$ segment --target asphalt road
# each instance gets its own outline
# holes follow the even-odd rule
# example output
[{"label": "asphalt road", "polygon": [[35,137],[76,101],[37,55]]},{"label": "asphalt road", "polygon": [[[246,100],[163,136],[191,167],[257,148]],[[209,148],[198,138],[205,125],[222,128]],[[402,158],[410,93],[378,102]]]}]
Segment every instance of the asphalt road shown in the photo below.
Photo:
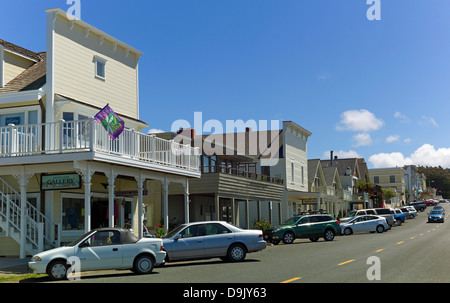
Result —
[{"label": "asphalt road", "polygon": [[[67,281],[62,283],[259,283],[388,283],[401,282],[405,283],[420,282],[424,283],[439,282],[450,282],[450,273],[447,269],[450,265],[450,220],[443,223],[427,223],[427,214],[431,207],[424,212],[420,212],[418,217],[406,221],[403,225],[394,227],[389,231],[379,234],[368,233],[336,237],[334,241],[326,242],[322,239],[314,243],[307,240],[297,240],[291,245],[280,244],[276,246],[270,246],[262,252],[249,254],[243,263],[227,263],[217,259],[190,262],[168,263],[164,267],[156,268],[152,274],[141,276],[135,275],[126,270],[83,273],[79,281]],[[450,214],[450,205],[444,205],[445,210]],[[49,282],[45,277],[35,282]]]}]

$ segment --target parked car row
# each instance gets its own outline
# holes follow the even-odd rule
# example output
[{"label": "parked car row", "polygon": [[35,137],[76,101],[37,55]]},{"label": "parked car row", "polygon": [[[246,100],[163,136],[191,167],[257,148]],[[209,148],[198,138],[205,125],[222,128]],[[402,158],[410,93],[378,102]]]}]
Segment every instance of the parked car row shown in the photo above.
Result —
[{"label": "parked car row", "polygon": [[118,228],[105,228],[92,230],[77,240],[63,247],[53,249],[36,254],[27,265],[36,273],[47,274],[54,280],[66,279],[71,271],[69,267],[74,266],[74,271],[86,271],[112,269],[129,269],[138,274],[147,274],[152,272],[154,267],[163,265],[165,262],[214,258],[218,257],[225,261],[236,262],[243,261],[248,253],[260,251],[266,248],[267,243],[263,238],[262,230],[246,230],[222,221],[207,221],[182,224],[162,238],[146,237],[140,239],[136,237],[132,231]]},{"label": "parked car row", "polygon": [[[181,225],[171,231],[163,238],[145,237],[141,239],[137,238],[132,231],[119,228],[103,228],[90,231],[77,240],[65,246],[42,252],[34,256],[29,263],[29,267],[36,273],[45,273],[55,280],[67,279],[71,266],[76,266],[75,270],[82,271],[113,269],[129,269],[138,274],[147,274],[152,272],[155,266],[160,266],[168,262],[199,259],[220,258],[225,261],[236,262],[243,261],[248,253],[264,250],[269,242],[276,245],[282,242],[286,244],[292,244],[296,239],[305,238],[315,242],[322,238],[326,241],[333,241],[336,235],[349,235],[361,232],[381,233],[403,223],[408,219],[414,219],[417,215],[417,210],[412,206],[404,206],[395,209],[387,208],[366,209],[350,211],[346,217],[340,220],[322,211],[300,213],[281,224],[264,230],[247,230],[222,221],[215,221],[195,222]],[[435,206],[428,216],[428,222],[444,222],[445,212],[442,206]]]}]

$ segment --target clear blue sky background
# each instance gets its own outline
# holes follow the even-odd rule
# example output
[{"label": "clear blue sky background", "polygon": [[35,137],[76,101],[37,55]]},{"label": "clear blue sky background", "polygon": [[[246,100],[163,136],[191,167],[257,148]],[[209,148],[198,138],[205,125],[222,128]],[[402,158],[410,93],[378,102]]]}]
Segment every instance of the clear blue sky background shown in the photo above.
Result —
[{"label": "clear blue sky background", "polygon": [[[358,155],[365,158],[370,167],[410,164],[450,166],[450,0],[381,0],[381,21],[369,21],[365,13],[370,7],[365,0],[131,0],[127,1],[81,0],[81,19],[145,53],[140,62],[140,118],[149,124],[150,128],[170,131],[173,122],[180,118],[194,123],[194,112],[203,112],[203,120],[218,119],[225,125],[226,120],[291,120],[312,132],[308,145],[308,158],[326,158],[331,149],[340,156]],[[45,51],[46,16],[44,9],[58,7],[67,11],[66,0],[0,0],[0,38],[35,51]]]}]

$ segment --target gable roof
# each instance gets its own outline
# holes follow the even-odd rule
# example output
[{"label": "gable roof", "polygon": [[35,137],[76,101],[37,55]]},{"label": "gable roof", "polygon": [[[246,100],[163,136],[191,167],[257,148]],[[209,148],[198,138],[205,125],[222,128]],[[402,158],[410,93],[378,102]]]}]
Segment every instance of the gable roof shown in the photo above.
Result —
[{"label": "gable roof", "polygon": [[23,91],[34,90],[41,88],[46,82],[46,52],[40,53],[41,60],[35,63],[9,82],[2,88],[0,88],[0,93],[7,93]]},{"label": "gable roof", "polygon": [[357,158],[343,158],[345,159],[337,158],[339,159],[327,160],[321,160],[322,166],[323,167],[337,167],[339,175],[340,176],[346,176],[347,174],[347,169],[350,168],[350,174],[355,177],[360,178],[360,173]]},{"label": "gable roof", "polygon": [[0,40],[0,45],[6,49],[29,58],[36,62],[13,79],[4,85],[4,87],[0,88],[0,93],[8,93],[32,90],[40,89],[46,82],[46,52],[41,52],[37,53],[1,39]]},{"label": "gable roof", "polygon": [[40,54],[29,50],[17,45],[7,41],[0,39],[0,45],[4,47],[4,48],[13,52],[18,53],[22,55],[30,58],[34,60],[35,61],[40,61],[41,59]]}]

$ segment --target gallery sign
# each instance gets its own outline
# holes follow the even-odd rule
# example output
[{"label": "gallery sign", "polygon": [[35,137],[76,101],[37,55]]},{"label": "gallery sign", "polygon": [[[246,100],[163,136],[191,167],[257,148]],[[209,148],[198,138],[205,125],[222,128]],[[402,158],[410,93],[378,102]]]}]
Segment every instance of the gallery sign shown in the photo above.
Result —
[{"label": "gallery sign", "polygon": [[46,190],[52,190],[73,189],[77,189],[81,188],[81,176],[78,174],[59,174],[55,175],[41,175],[41,190],[45,191]]}]

